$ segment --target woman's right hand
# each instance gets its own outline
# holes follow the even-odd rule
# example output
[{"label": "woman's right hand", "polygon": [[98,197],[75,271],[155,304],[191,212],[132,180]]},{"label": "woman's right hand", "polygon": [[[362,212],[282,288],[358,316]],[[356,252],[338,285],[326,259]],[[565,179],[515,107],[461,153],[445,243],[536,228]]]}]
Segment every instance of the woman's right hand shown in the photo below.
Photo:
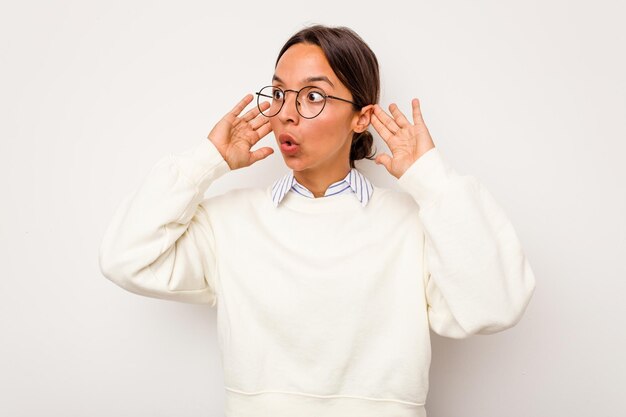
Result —
[{"label": "woman's right hand", "polygon": [[[268,118],[260,114],[258,107],[253,108],[240,117],[238,116],[253,99],[253,94],[248,94],[228,113],[217,123],[208,135],[208,139],[213,143],[232,170],[249,166],[258,161],[265,158],[275,151],[270,147],[264,147],[251,152],[250,149],[262,138],[270,132],[272,128]],[[263,110],[270,105],[265,102],[261,104]]]}]

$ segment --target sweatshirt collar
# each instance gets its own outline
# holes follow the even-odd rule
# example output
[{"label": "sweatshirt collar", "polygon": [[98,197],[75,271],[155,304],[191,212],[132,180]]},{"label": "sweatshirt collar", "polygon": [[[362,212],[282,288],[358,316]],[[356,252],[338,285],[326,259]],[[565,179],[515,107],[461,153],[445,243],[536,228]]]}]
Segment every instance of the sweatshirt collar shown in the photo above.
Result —
[{"label": "sweatshirt collar", "polygon": [[[361,202],[362,206],[366,206],[370,199],[373,193],[373,187],[371,183],[360,171],[355,168],[351,169],[345,178],[330,185],[326,191],[324,197],[327,197],[342,193],[348,192],[347,189],[350,189],[357,199]],[[311,192],[297,181],[292,170],[275,181],[272,186],[271,197],[274,207],[277,207],[289,191],[297,192],[311,198],[314,198]]]}]

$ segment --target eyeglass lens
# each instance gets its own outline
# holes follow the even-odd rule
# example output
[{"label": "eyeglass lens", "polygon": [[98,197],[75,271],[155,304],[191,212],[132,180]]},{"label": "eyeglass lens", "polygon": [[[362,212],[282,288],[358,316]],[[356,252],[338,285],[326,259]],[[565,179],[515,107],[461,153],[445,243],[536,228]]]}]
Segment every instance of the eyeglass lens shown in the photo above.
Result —
[{"label": "eyeglass lens", "polygon": [[[326,99],[323,90],[312,86],[301,89],[298,93],[295,101],[297,109],[301,116],[308,118],[313,118],[320,114],[324,107]],[[286,92],[279,88],[274,86],[268,86],[261,89],[258,94],[258,102],[259,110],[264,102],[269,102],[270,106],[265,110],[261,111],[264,116],[269,117],[275,116],[281,109],[284,103],[287,94],[294,91],[290,89]]]}]

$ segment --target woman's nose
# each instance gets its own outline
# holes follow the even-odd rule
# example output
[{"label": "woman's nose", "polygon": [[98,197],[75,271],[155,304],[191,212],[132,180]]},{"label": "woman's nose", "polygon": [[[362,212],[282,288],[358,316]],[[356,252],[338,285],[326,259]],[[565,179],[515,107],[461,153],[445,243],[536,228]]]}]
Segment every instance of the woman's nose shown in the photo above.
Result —
[{"label": "woman's nose", "polygon": [[[283,106],[278,114],[279,119],[283,122],[286,123],[290,121],[293,122],[297,122],[300,116],[296,108],[297,104],[297,93],[291,90],[285,92],[284,101]],[[293,96],[291,100],[289,96]]]}]

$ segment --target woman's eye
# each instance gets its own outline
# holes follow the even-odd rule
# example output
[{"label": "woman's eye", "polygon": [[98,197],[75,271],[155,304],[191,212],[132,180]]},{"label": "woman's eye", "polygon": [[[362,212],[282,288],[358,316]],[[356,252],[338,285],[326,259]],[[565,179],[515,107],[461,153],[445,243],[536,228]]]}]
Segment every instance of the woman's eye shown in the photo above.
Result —
[{"label": "woman's eye", "polygon": [[318,103],[323,101],[324,100],[324,96],[321,92],[315,91],[309,91],[311,92],[307,93],[307,100],[314,103]]},{"label": "woman's eye", "polygon": [[274,90],[273,94],[273,98],[277,100],[282,100],[283,96],[283,92],[280,90]]}]

